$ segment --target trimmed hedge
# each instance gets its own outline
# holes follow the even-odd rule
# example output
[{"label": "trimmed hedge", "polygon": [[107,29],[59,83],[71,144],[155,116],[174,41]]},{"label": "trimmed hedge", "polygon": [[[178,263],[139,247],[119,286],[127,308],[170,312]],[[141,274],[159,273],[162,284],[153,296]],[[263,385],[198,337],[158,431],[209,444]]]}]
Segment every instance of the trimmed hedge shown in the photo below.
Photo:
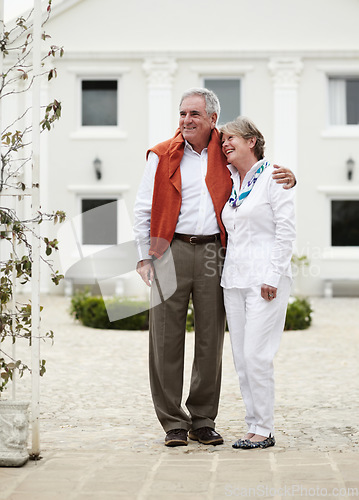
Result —
[{"label": "trimmed hedge", "polygon": [[[102,297],[98,296],[92,296],[87,292],[75,294],[72,298],[71,303],[70,313],[75,319],[80,321],[85,326],[101,329],[130,330],[148,330],[148,310],[149,306],[148,302],[133,301],[129,300],[113,299],[104,301]],[[114,321],[110,321],[107,310],[112,317],[111,312],[123,319],[118,319]]]},{"label": "trimmed hedge", "polygon": [[297,298],[297,297],[289,302],[287,309],[285,324],[284,330],[302,330],[307,329],[310,327],[312,319],[311,314],[313,311],[307,298]]},{"label": "trimmed hedge", "polygon": [[[148,330],[149,320],[149,303],[115,298],[104,302],[103,298],[98,296],[91,296],[88,292],[76,293],[72,298],[71,303],[70,313],[75,319],[80,321],[85,326],[101,329],[130,330]],[[309,301],[305,298],[294,298],[288,303],[284,330],[303,330],[309,328],[312,320],[311,316],[312,310]],[[186,324],[187,331],[194,331],[194,315],[192,301],[190,301]],[[110,321],[107,310],[112,317],[112,313],[114,309],[115,315],[124,318],[114,321]]]}]

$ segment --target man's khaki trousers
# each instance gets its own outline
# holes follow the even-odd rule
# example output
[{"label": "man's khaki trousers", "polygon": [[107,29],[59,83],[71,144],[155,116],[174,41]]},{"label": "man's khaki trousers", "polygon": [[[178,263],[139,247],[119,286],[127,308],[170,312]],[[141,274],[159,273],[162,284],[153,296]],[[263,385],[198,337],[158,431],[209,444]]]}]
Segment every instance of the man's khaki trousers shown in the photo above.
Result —
[{"label": "man's khaki trousers", "polygon": [[[221,380],[222,356],[225,318],[222,289],[219,284],[223,260],[220,242],[195,245],[175,239],[163,257],[155,261],[156,279],[152,286],[151,295],[152,304],[159,304],[150,309],[149,344],[149,367],[152,396],[157,417],[166,432],[178,428],[189,430],[206,426],[214,428],[219,402]],[[182,400],[186,323],[189,300],[192,296],[195,322],[195,345],[189,394],[185,403],[189,414],[182,407]],[[166,300],[166,291],[172,287],[176,291]]]}]

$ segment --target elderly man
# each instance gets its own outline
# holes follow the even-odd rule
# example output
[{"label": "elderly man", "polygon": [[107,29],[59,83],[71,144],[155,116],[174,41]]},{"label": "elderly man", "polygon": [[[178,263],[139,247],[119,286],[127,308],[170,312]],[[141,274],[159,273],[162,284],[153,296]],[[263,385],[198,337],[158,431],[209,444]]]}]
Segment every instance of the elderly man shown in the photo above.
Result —
[{"label": "elderly man", "polygon": [[[174,137],[150,149],[147,155],[146,169],[136,198],[134,231],[140,255],[137,270],[144,281],[151,289],[149,364],[151,390],[156,414],[166,433],[165,446],[179,446],[188,444],[187,437],[205,444],[216,445],[223,443],[223,438],[214,430],[220,393],[225,315],[220,278],[226,235],[221,219],[221,212],[231,192],[232,184],[222,151],[219,133],[216,126],[220,111],[220,105],[217,97],[212,91],[205,89],[191,89],[183,94],[180,104],[179,128]],[[192,296],[195,321],[195,346],[189,394],[186,402],[188,413],[181,406],[183,383],[184,351],[188,303]],[[277,182],[284,183],[285,189],[294,186],[295,179],[291,171],[282,168],[277,171]],[[169,297],[164,296],[162,288],[171,281],[176,283],[174,294]],[[170,277],[170,260],[174,264],[175,276]]]}]

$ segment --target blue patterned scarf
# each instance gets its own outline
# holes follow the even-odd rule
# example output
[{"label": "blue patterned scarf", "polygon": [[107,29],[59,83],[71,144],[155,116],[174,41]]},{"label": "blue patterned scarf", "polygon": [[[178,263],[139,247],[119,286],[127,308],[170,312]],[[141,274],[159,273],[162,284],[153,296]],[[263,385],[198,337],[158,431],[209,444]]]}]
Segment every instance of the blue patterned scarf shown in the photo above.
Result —
[{"label": "blue patterned scarf", "polygon": [[233,185],[231,194],[228,203],[234,208],[239,207],[250,193],[260,175],[264,170],[264,169],[270,165],[270,163],[264,160],[264,161],[256,171],[242,192],[238,196],[234,185]]}]

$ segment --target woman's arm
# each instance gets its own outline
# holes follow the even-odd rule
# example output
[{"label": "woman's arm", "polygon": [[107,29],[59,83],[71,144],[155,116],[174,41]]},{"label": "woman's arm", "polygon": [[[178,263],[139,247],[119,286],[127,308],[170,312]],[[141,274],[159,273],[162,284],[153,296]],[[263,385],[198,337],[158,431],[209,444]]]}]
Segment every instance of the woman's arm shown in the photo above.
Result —
[{"label": "woman's arm", "polygon": [[273,221],[275,225],[275,241],[270,258],[270,266],[263,283],[272,287],[277,287],[281,276],[286,273],[292,257],[293,245],[296,236],[295,223],[295,215],[294,192],[290,190],[283,191],[280,186],[275,181],[271,180],[268,187],[270,204],[273,212]]}]

